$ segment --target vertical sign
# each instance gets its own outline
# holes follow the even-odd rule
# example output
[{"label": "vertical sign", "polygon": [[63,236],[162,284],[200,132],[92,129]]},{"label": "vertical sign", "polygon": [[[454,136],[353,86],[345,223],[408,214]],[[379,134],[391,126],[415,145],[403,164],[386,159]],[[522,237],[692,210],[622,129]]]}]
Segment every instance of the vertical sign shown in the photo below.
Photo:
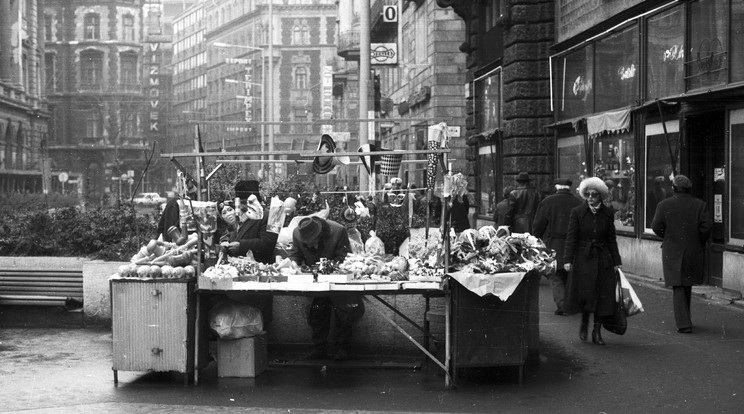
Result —
[{"label": "vertical sign", "polygon": [[149,126],[148,130],[150,135],[158,135],[160,130],[159,120],[160,102],[160,61],[159,57],[160,43],[147,43],[147,52],[145,57],[146,67],[148,75],[148,86],[149,110]]},{"label": "vertical sign", "polygon": [[244,103],[245,119],[246,122],[252,122],[252,65],[246,65],[246,70],[244,79],[245,91]]},{"label": "vertical sign", "polygon": [[[323,66],[322,79],[322,108],[321,115],[322,119],[331,119],[333,116],[333,66]],[[333,131],[333,125],[322,125],[321,133],[329,133]]]}]

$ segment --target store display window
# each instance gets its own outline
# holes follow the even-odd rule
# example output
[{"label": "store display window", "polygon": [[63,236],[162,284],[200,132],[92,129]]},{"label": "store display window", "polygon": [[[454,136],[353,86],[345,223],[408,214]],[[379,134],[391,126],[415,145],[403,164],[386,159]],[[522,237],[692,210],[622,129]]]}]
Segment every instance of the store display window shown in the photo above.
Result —
[{"label": "store display window", "polygon": [[733,1],[731,7],[731,81],[734,82],[744,81],[744,2],[740,1]]},{"label": "store display window", "polygon": [[499,158],[499,152],[496,144],[492,144],[479,147],[478,160],[478,176],[477,176],[479,192],[478,209],[479,213],[489,218],[494,218],[495,205],[502,200],[501,191],[496,186],[497,182],[501,183],[498,167],[500,165]]},{"label": "store display window", "polygon": [[618,108],[634,104],[639,97],[638,80],[641,75],[641,69],[639,63],[638,26],[634,25],[623,30],[605,37],[595,43],[595,112],[599,112]]},{"label": "store display window", "polygon": [[594,112],[593,44],[589,44],[554,60],[554,83],[557,89],[553,93],[557,98],[554,109],[560,119],[570,119]]},{"label": "store display window", "polygon": [[634,141],[632,133],[624,133],[620,134],[605,134],[594,139],[593,144],[594,157],[593,161],[594,175],[604,180],[610,191],[610,196],[606,202],[615,212],[615,222],[616,230],[633,232],[635,225],[635,207],[636,203],[635,172],[635,160]]},{"label": "store display window", "polygon": [[659,202],[673,195],[671,182],[673,170],[672,165],[672,153],[675,157],[675,161],[679,159],[679,143],[680,137],[678,120],[666,121],[666,132],[662,123],[647,124],[645,131],[646,150],[645,155],[645,209],[645,233],[651,233],[651,223],[657,206]]},{"label": "store display window", "polygon": [[502,118],[501,111],[501,69],[500,67],[474,80],[474,84],[476,112],[476,126],[481,133],[500,127]]},{"label": "store display window", "polygon": [[729,127],[731,132],[730,147],[730,159],[729,163],[730,167],[730,210],[729,214],[731,226],[730,229],[730,242],[741,244],[744,240],[744,109],[738,109],[730,112],[729,121]]},{"label": "store display window", "polygon": [[683,5],[679,5],[650,17],[647,23],[647,65],[645,66],[647,83],[647,99],[651,100],[675,95],[684,92],[684,64],[685,60],[684,45],[685,14]]},{"label": "store display window", "polygon": [[692,90],[727,83],[728,19],[728,13],[729,3],[721,0],[699,0],[689,3],[690,16],[688,57],[685,59],[688,73],[687,82],[687,90]]},{"label": "store display window", "polygon": [[567,178],[571,179],[573,183],[572,191],[576,189],[583,178],[587,177],[587,172],[584,139],[584,134],[567,137],[562,137],[557,139],[557,173],[556,177]]}]

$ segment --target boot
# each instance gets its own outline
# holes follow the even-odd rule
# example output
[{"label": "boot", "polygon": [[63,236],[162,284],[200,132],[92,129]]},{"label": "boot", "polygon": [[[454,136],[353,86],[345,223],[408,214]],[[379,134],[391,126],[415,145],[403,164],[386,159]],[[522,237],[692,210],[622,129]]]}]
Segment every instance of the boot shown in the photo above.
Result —
[{"label": "boot", "polygon": [[587,339],[588,323],[589,317],[589,313],[583,312],[582,315],[581,324],[580,326],[579,337],[581,341],[586,341]]},{"label": "boot", "polygon": [[592,342],[598,345],[605,345],[605,343],[602,338],[601,333],[601,323],[599,323],[595,322],[594,325],[592,333]]}]

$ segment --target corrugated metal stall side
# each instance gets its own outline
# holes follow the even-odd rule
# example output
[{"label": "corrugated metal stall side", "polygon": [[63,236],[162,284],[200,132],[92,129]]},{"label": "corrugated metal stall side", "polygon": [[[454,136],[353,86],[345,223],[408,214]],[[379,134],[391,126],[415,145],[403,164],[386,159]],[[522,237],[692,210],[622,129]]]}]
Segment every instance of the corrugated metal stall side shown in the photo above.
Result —
[{"label": "corrugated metal stall side", "polygon": [[113,369],[129,371],[168,371],[189,372],[192,365],[189,349],[190,300],[189,283],[158,282],[135,281],[111,281],[113,346]]}]

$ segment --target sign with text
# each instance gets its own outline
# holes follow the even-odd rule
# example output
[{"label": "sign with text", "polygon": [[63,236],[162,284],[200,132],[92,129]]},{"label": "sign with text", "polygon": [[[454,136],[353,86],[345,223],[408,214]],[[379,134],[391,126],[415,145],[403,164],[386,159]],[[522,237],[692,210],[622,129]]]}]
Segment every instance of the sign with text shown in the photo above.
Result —
[{"label": "sign with text", "polygon": [[375,65],[394,65],[398,63],[398,47],[397,43],[370,43],[370,50],[371,55],[370,60],[370,64]]}]

